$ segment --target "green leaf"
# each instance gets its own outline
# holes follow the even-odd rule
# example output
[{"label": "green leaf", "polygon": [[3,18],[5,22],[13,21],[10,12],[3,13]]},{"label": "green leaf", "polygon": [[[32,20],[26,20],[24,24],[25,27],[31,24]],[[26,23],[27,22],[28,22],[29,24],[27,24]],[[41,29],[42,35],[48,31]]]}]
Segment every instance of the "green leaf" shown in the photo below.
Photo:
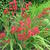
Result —
[{"label": "green leaf", "polygon": [[10,50],[13,50],[13,39],[11,39],[10,42]]},{"label": "green leaf", "polygon": [[6,43],[2,48],[2,50],[4,50],[8,45],[8,43]]},{"label": "green leaf", "polygon": [[22,46],[18,43],[17,43],[20,48],[20,50],[22,50]]}]

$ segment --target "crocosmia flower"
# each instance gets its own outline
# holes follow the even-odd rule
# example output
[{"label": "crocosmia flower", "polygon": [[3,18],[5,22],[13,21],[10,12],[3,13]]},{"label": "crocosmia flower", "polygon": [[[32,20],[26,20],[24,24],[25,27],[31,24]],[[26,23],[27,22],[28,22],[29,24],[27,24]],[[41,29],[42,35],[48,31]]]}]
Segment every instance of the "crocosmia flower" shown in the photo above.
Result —
[{"label": "crocosmia flower", "polygon": [[38,18],[40,18],[44,15],[42,13],[38,15]]},{"label": "crocosmia flower", "polygon": [[6,8],[3,13],[6,14],[8,14],[9,13],[7,8]]},{"label": "crocosmia flower", "polygon": [[31,20],[29,16],[26,21],[27,21],[27,25],[30,25],[31,24]]},{"label": "crocosmia flower", "polygon": [[10,5],[13,5],[13,2],[9,2]]},{"label": "crocosmia flower", "polygon": [[24,22],[22,21],[21,21],[18,23],[22,26],[24,26]]},{"label": "crocosmia flower", "polygon": [[29,4],[27,2],[25,7],[27,11],[28,9],[29,11]]},{"label": "crocosmia flower", "polygon": [[38,27],[34,27],[33,30],[33,31],[35,34],[40,33],[39,28]]},{"label": "crocosmia flower", "polygon": [[22,11],[25,11],[25,8],[21,8]]},{"label": "crocosmia flower", "polygon": [[0,35],[0,39],[4,38],[6,35],[3,31]]},{"label": "crocosmia flower", "polygon": [[17,4],[16,0],[13,0],[14,3]]},{"label": "crocosmia flower", "polygon": [[13,26],[11,28],[11,32],[10,30],[11,34],[14,34],[16,30],[16,28],[17,27]]},{"label": "crocosmia flower", "polygon": [[23,34],[19,34],[17,35],[18,39],[19,40],[23,40],[24,37]]},{"label": "crocosmia flower", "polygon": [[32,3],[30,2],[27,4],[32,5]]},{"label": "crocosmia flower", "polygon": [[18,28],[17,28],[16,32],[19,32],[23,30],[23,29],[24,28],[20,27]]}]

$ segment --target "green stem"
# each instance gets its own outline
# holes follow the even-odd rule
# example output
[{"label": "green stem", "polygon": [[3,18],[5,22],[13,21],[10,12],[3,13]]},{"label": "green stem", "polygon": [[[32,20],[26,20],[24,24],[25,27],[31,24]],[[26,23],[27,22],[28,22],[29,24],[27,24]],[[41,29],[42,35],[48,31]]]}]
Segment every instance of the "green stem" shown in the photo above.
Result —
[{"label": "green stem", "polygon": [[2,48],[2,50],[3,50],[7,47],[8,43],[6,43]]},{"label": "green stem", "polygon": [[19,48],[20,46],[20,50],[22,50],[22,48],[20,44],[18,43]]},{"label": "green stem", "polygon": [[13,50],[13,43],[11,38],[10,45],[10,50]]}]

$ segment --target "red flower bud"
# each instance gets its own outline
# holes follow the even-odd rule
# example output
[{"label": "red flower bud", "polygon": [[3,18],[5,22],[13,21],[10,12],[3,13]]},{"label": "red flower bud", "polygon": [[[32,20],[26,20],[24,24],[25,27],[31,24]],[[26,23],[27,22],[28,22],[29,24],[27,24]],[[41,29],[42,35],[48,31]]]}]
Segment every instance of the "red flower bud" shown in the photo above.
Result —
[{"label": "red flower bud", "polygon": [[44,29],[47,31],[50,29],[46,28]]},{"label": "red flower bud", "polygon": [[13,6],[13,8],[16,12],[17,9],[17,5]]},{"label": "red flower bud", "polygon": [[30,5],[26,3],[26,7],[28,7]]},{"label": "red flower bud", "polygon": [[30,2],[27,4],[32,5],[32,3]]},{"label": "red flower bud", "polygon": [[16,32],[16,27],[14,26],[12,26],[11,30],[11,34],[14,34],[15,30]]},{"label": "red flower bud", "polygon": [[9,13],[7,8],[6,8],[3,13],[5,14]]},{"label": "red flower bud", "polygon": [[44,11],[42,13],[43,15],[48,14],[48,12]]},{"label": "red flower bud", "polygon": [[44,11],[50,10],[50,7],[46,8],[45,7]]},{"label": "red flower bud", "polygon": [[21,26],[24,26],[24,23],[25,22],[21,21],[19,22]]},{"label": "red flower bud", "polygon": [[40,33],[39,28],[38,27],[34,27],[33,30],[33,31],[35,34]]},{"label": "red flower bud", "polygon": [[14,9],[9,6],[9,10],[13,10]]},{"label": "red flower bud", "polygon": [[10,5],[13,5],[13,2],[9,2]]},{"label": "red flower bud", "polygon": [[29,10],[29,7],[26,7],[26,10]]},{"label": "red flower bud", "polygon": [[44,15],[42,13],[38,15],[38,18],[40,18]]},{"label": "red flower bud", "polygon": [[32,32],[30,29],[28,32],[27,38],[28,40],[31,36]]},{"label": "red flower bud", "polygon": [[14,16],[14,12],[12,12],[12,16]]},{"label": "red flower bud", "polygon": [[24,37],[23,34],[19,34],[17,35],[18,39],[19,40],[23,40]]},{"label": "red flower bud", "polygon": [[24,13],[22,11],[21,14],[22,18],[24,15]]},{"label": "red flower bud", "polygon": [[17,4],[16,0],[13,0],[14,3]]},{"label": "red flower bud", "polygon": [[26,18],[27,17],[27,13],[24,13],[24,16],[22,17]]},{"label": "red flower bud", "polygon": [[23,29],[24,28],[20,27],[18,28],[17,28],[16,32],[19,32],[23,30]]},{"label": "red flower bud", "polygon": [[27,25],[30,25],[31,24],[31,20],[29,16],[26,20],[27,21]]},{"label": "red flower bud", "polygon": [[0,39],[4,38],[6,35],[3,31],[0,35]]},{"label": "red flower bud", "polygon": [[34,36],[35,34],[33,31],[31,35]]},{"label": "red flower bud", "polygon": [[10,39],[6,40],[5,40],[2,42],[9,43],[10,43]]},{"label": "red flower bud", "polygon": [[25,11],[25,8],[21,8],[22,11]]}]

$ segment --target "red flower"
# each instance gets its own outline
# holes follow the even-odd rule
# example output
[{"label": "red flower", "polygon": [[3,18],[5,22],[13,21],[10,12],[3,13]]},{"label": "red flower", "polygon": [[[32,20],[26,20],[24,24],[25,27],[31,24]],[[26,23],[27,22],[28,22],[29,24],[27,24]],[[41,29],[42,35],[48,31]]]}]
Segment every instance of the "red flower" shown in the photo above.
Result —
[{"label": "red flower", "polygon": [[16,0],[13,0],[14,3],[17,4]]},{"label": "red flower", "polygon": [[9,7],[9,10],[13,10],[13,8]]},{"label": "red flower", "polygon": [[29,10],[29,7],[26,7],[26,10]]},{"label": "red flower", "polygon": [[14,34],[15,30],[16,32],[16,27],[14,26],[12,26],[11,31],[10,30],[11,34]]},{"label": "red flower", "polygon": [[17,5],[13,6],[13,8],[16,12],[17,9]]},{"label": "red flower", "polygon": [[43,15],[47,14],[49,14],[45,11],[42,12]]},{"label": "red flower", "polygon": [[32,28],[30,27],[32,26],[28,25],[27,24],[28,28]]},{"label": "red flower", "polygon": [[24,26],[23,30],[26,31],[26,28]]},{"label": "red flower", "polygon": [[35,34],[33,31],[31,35],[34,36]]},{"label": "red flower", "polygon": [[24,31],[23,36],[26,36],[26,33]]},{"label": "red flower", "polygon": [[5,14],[9,13],[7,8],[6,8],[3,13]]},{"label": "red flower", "polygon": [[11,5],[13,6],[9,8],[11,11],[12,9],[16,11],[17,9],[17,4],[16,0],[13,0],[13,2],[9,2],[10,6]]},{"label": "red flower", "polygon": [[6,40],[5,40],[2,42],[9,43],[10,43],[10,39]]},{"label": "red flower", "polygon": [[29,5],[30,4],[26,3],[26,7],[29,7]]},{"label": "red flower", "polygon": [[24,13],[24,16],[22,17],[26,18],[27,17],[27,13]]},{"label": "red flower", "polygon": [[15,5],[14,7],[13,5],[13,8],[16,12],[17,8],[17,4],[16,0],[13,0],[13,1]]},{"label": "red flower", "polygon": [[45,7],[44,11],[50,10],[50,7],[46,8]]},{"label": "red flower", "polygon": [[14,12],[12,12],[12,16],[14,16]]},{"label": "red flower", "polygon": [[23,35],[23,39],[25,42],[26,38],[26,33],[24,31]]},{"label": "red flower", "polygon": [[34,27],[33,30],[33,31],[35,34],[40,33],[39,28],[38,27]]},{"label": "red flower", "polygon": [[14,9],[9,6],[9,10],[13,10]]},{"label": "red flower", "polygon": [[23,34],[18,34],[18,36],[17,34],[18,40],[26,40],[26,33],[24,32]]},{"label": "red flower", "polygon": [[22,11],[21,14],[22,18],[24,15],[24,13]]},{"label": "red flower", "polygon": [[9,2],[10,5],[13,5],[13,2]]},{"label": "red flower", "polygon": [[28,40],[31,36],[32,32],[30,29],[28,32],[27,38]]},{"label": "red flower", "polygon": [[27,4],[32,5],[32,3],[30,2]]},{"label": "red flower", "polygon": [[27,21],[27,25],[30,25],[31,24],[31,20],[29,16],[26,20]]},{"label": "red flower", "polygon": [[18,28],[17,28],[16,32],[19,32],[23,30],[23,29],[24,28],[20,27]]},{"label": "red flower", "polygon": [[13,2],[9,2],[9,10],[13,10],[13,5],[14,3]]},{"label": "red flower", "polygon": [[24,23],[25,22],[21,21],[19,22],[21,26],[24,26]]},{"label": "red flower", "polygon": [[25,8],[21,8],[22,11],[25,11]]},{"label": "red flower", "polygon": [[32,32],[31,30],[28,30],[28,35],[31,36]]},{"label": "red flower", "polygon": [[44,29],[47,31],[50,29],[46,28]]},{"label": "red flower", "polygon": [[18,39],[19,40],[23,40],[24,37],[23,34],[19,34],[17,35]]},{"label": "red flower", "polygon": [[3,31],[0,35],[0,39],[4,38],[6,35]]},{"label": "red flower", "polygon": [[25,8],[26,6],[26,10],[29,10],[29,4],[26,4]]},{"label": "red flower", "polygon": [[42,13],[38,15],[38,18],[40,18],[44,15]]}]

